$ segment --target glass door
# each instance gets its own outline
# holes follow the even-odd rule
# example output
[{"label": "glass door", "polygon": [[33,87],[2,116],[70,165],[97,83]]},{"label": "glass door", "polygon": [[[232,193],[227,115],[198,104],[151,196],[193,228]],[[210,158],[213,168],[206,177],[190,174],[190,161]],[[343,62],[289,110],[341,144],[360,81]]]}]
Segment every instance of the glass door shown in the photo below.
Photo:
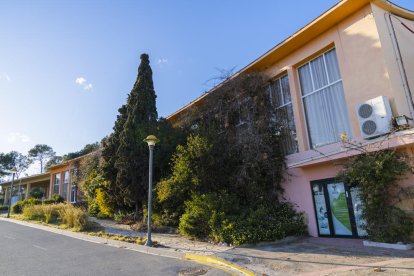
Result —
[{"label": "glass door", "polygon": [[352,236],[353,234],[348,205],[347,194],[349,194],[345,190],[345,185],[342,183],[330,183],[326,185],[329,197],[330,216],[331,216],[333,227],[334,235],[339,235]]},{"label": "glass door", "polygon": [[328,180],[311,181],[315,212],[318,228],[319,236],[342,237],[362,237],[367,235],[366,231],[364,229],[365,221],[362,216],[363,206],[362,202],[360,198],[360,193],[358,187],[353,187],[349,188],[346,184],[339,182],[335,182],[334,179],[326,179]]}]

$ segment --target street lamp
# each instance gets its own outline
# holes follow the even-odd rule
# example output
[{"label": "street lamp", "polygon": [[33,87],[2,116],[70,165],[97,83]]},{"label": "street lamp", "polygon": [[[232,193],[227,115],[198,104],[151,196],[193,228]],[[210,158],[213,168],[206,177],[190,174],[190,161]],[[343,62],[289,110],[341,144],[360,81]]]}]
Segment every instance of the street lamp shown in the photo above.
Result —
[{"label": "street lamp", "polygon": [[148,144],[149,148],[149,181],[148,202],[148,219],[147,228],[148,226],[147,235],[147,240],[145,244],[147,246],[152,246],[151,235],[151,226],[152,206],[152,184],[153,164],[153,153],[155,145],[159,140],[156,136],[152,135],[150,135],[143,141]]},{"label": "street lamp", "polygon": [[7,218],[11,217],[10,216],[10,212],[12,199],[13,188],[14,180],[15,175],[17,172],[16,168],[12,168],[12,170],[10,171],[12,174],[12,180],[10,189],[9,198],[8,211]]}]

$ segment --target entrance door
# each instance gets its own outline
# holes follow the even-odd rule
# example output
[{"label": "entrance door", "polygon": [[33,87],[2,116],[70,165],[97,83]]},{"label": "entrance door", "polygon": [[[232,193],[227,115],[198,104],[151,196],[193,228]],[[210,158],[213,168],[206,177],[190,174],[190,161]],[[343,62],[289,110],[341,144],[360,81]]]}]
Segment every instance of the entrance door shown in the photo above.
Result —
[{"label": "entrance door", "polygon": [[345,237],[361,237],[367,235],[363,227],[365,223],[362,217],[362,203],[359,196],[359,192],[358,188],[354,187],[350,189],[346,184],[336,182],[332,179],[316,181],[311,182],[316,217],[317,219],[319,235],[322,236]]}]

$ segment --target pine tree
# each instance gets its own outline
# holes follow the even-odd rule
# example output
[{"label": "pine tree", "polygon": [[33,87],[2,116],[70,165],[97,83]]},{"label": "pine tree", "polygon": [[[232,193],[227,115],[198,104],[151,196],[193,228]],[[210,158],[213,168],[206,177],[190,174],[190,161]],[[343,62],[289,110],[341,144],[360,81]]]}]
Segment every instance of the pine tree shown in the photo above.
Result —
[{"label": "pine tree", "polygon": [[147,135],[156,131],[156,126],[158,114],[156,108],[156,97],[152,77],[152,71],[149,63],[149,56],[146,54],[142,54],[137,79],[129,96],[126,108],[126,119],[119,137],[119,146],[115,154],[116,186],[125,205],[131,207],[135,207],[136,217],[143,206],[147,197],[148,185],[148,149],[146,144],[142,142]]}]

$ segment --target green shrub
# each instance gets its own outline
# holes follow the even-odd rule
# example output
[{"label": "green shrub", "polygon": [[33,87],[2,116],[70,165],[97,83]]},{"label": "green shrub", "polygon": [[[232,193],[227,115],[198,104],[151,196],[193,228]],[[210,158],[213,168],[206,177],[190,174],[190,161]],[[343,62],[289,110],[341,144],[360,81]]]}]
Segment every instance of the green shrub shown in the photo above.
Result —
[{"label": "green shrub", "polygon": [[262,241],[275,241],[290,236],[302,236],[307,234],[307,228],[304,223],[302,214],[297,214],[289,204],[285,203],[273,202],[275,203],[269,203],[261,204],[238,217],[234,217],[224,225],[222,226],[220,239],[232,244],[238,245],[245,244],[255,244]]},{"label": "green shrub", "polygon": [[179,230],[182,235],[199,239],[203,239],[208,237],[211,232],[211,228],[209,222],[211,216],[212,208],[215,204],[211,196],[203,195],[199,197],[193,197],[193,199],[185,203],[186,208],[185,213],[181,216],[179,226]]},{"label": "green shrub", "polygon": [[218,242],[225,242],[238,245],[243,244],[253,244],[262,241],[273,241],[281,239],[287,236],[298,236],[305,235],[307,231],[307,227],[304,223],[302,214],[298,214],[289,204],[278,202],[263,202],[254,207],[240,206],[235,196],[209,194],[198,197],[194,197],[191,201],[186,202],[186,211],[180,220],[179,229],[180,233],[186,236],[199,239],[204,239],[208,238]]},{"label": "green shrub", "polygon": [[8,206],[0,206],[0,211],[4,211],[8,210]]},{"label": "green shrub", "polygon": [[63,203],[65,201],[63,197],[61,195],[57,194],[53,194],[51,197],[52,200],[56,203]]},{"label": "green shrub", "polygon": [[113,216],[113,211],[109,203],[109,197],[105,191],[104,191],[100,188],[99,187],[96,191],[96,196],[95,201],[98,206],[99,210],[99,212],[97,215],[98,218],[112,218]]},{"label": "green shrub", "polygon": [[27,199],[20,201],[16,202],[12,207],[11,209],[12,213],[17,214],[21,214],[23,210],[26,206],[30,206],[34,205],[41,204],[41,202],[39,199],[31,198],[32,199]]},{"label": "green shrub", "polygon": [[42,188],[36,187],[30,192],[30,196],[33,198],[40,199],[45,196],[45,192],[40,189]]},{"label": "green shrub", "polygon": [[89,208],[88,206],[88,211],[90,215],[96,217],[99,213],[100,209],[99,211],[99,206],[96,201],[97,200],[91,200],[89,204],[88,203]]},{"label": "green shrub", "polygon": [[401,210],[394,206],[393,194],[398,191],[398,186],[397,182],[404,176],[412,170],[407,156],[394,150],[382,150],[374,152],[366,152],[355,157],[349,159],[342,172],[337,175],[339,179],[351,185],[355,185],[361,190],[361,198],[364,204],[363,215],[367,223],[365,227],[369,238],[374,241],[391,243],[400,242],[409,242],[413,241],[412,236],[414,233],[414,220]]}]

